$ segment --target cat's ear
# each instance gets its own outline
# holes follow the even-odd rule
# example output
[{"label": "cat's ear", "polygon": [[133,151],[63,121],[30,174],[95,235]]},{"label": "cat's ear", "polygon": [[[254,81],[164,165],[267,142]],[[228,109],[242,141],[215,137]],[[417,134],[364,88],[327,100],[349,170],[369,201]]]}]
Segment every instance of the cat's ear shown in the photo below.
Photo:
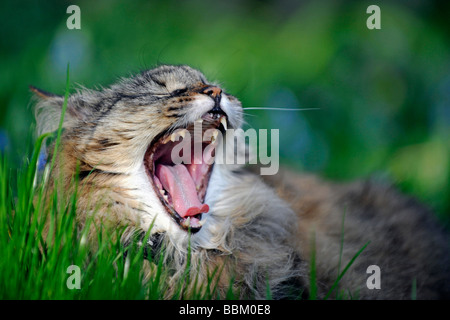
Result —
[{"label": "cat's ear", "polygon": [[30,90],[39,98],[42,99],[47,99],[57,97],[61,98],[63,97],[48,92],[38,88],[31,85],[29,85]]},{"label": "cat's ear", "polygon": [[[59,125],[64,101],[64,97],[37,88],[33,86],[29,86],[31,91],[34,93],[38,101],[35,107],[35,114],[38,136],[45,133],[56,131]],[[74,97],[70,96],[67,103],[67,108],[64,117],[63,127],[67,127],[75,124],[85,116],[76,112],[76,106],[77,104]]]}]

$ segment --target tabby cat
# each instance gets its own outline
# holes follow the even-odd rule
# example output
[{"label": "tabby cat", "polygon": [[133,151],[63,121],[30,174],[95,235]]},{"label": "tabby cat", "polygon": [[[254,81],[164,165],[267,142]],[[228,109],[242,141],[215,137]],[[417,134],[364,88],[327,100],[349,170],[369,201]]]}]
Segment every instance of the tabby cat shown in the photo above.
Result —
[{"label": "tabby cat", "polygon": [[[69,96],[58,160],[47,183],[51,189],[60,178],[67,192],[71,192],[73,175],[77,172],[79,176],[77,218],[81,229],[89,218],[109,230],[124,229],[121,240],[125,246],[137,236],[142,238],[151,227],[151,234],[144,246],[148,255],[158,257],[162,247],[165,251],[165,268],[170,271],[169,286],[184,277],[189,246],[191,253],[191,271],[199,283],[206,283],[213,270],[221,270],[215,273],[219,296],[224,298],[231,283],[242,298],[264,299],[269,289],[275,299],[305,297],[310,295],[309,272],[311,256],[315,258],[318,297],[324,297],[337,278],[340,262],[341,270],[363,246],[369,242],[339,283],[339,287],[348,297],[364,299],[409,299],[415,283],[418,299],[449,298],[450,288],[449,238],[433,220],[433,215],[413,199],[406,197],[390,187],[367,181],[339,185],[323,181],[313,176],[283,170],[276,176],[261,176],[244,166],[201,162],[175,164],[169,155],[182,139],[180,129],[191,131],[195,122],[201,120],[203,130],[216,130],[225,138],[215,143],[224,144],[230,128],[240,128],[243,122],[243,110],[240,102],[217,85],[208,81],[202,73],[187,66],[163,65],[119,81],[111,86],[97,90],[82,89]],[[40,101],[35,108],[39,134],[57,130],[64,98],[32,87]],[[367,269],[371,264],[379,267],[379,288],[369,289]],[[203,149],[213,142],[202,142]],[[174,293],[168,290],[167,297]]]}]

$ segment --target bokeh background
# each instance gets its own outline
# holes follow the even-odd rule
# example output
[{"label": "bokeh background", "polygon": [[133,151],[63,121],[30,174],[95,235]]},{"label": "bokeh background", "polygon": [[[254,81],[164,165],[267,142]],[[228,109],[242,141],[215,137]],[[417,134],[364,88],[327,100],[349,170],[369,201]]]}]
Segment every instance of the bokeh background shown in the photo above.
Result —
[{"label": "bokeh background", "polygon": [[[77,84],[91,87],[110,84],[118,78],[162,63],[187,64],[202,70],[209,79],[218,81],[248,107],[320,108],[319,110],[291,112],[246,110],[248,127],[280,129],[281,159],[284,164],[337,181],[342,181],[373,176],[393,182],[404,191],[414,195],[434,209],[441,220],[447,224],[450,219],[450,22],[450,1],[290,1],[286,0],[246,1],[137,1],[102,0],[90,1],[3,1],[0,5],[0,149],[14,159],[18,166],[26,159],[32,143],[33,115],[29,84],[59,94],[64,94],[67,62],[70,62],[71,89]],[[66,27],[67,7],[75,3],[81,8],[81,30],[70,30]],[[381,10],[381,30],[369,30],[366,26],[367,6],[377,4]]]}]

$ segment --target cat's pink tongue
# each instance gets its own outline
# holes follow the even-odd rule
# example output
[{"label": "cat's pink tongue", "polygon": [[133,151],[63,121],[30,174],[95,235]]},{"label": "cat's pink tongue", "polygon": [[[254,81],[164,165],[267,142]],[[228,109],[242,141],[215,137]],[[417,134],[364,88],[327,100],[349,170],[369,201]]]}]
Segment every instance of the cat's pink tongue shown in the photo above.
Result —
[{"label": "cat's pink tongue", "polygon": [[186,167],[182,164],[171,166],[167,166],[159,164],[156,169],[156,174],[165,190],[169,193],[172,199],[174,210],[183,218],[196,215],[200,213],[207,213],[210,207],[206,204],[201,204],[198,197],[195,184]]}]

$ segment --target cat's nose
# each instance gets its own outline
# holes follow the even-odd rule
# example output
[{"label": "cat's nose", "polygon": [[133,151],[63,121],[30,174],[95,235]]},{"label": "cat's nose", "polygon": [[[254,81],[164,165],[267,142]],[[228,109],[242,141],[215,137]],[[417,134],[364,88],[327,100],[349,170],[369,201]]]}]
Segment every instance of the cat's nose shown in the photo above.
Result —
[{"label": "cat's nose", "polygon": [[220,98],[222,91],[223,90],[218,87],[214,86],[209,86],[203,90],[203,93],[212,97],[213,99]]},{"label": "cat's nose", "polygon": [[220,105],[221,101],[221,95],[222,91],[223,90],[218,87],[214,86],[209,86],[205,88],[204,88],[202,92],[202,93],[207,95],[211,97],[214,101],[214,106],[210,111],[210,113],[220,114],[224,114],[223,110],[222,110]]}]

